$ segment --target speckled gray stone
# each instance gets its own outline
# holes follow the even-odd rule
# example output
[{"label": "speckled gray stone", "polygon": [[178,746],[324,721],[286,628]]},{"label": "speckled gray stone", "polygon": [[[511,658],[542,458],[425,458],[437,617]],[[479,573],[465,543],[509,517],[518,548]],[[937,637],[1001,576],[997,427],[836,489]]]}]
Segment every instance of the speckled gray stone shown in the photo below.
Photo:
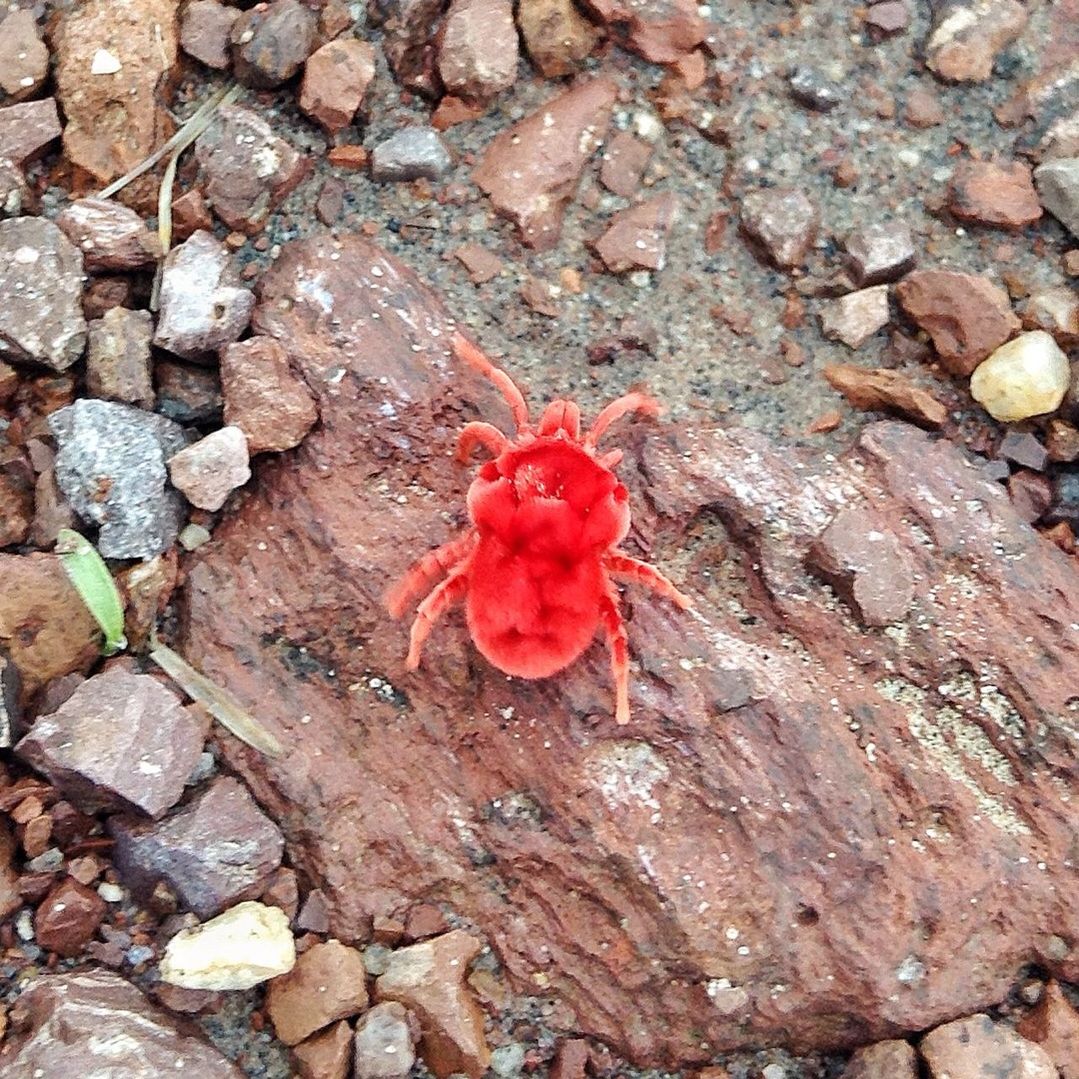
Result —
[{"label": "speckled gray stone", "polygon": [[54,467],[59,488],[77,513],[86,521],[101,527],[97,547],[105,558],[150,558],[173,545],[181,523],[182,503],[175,491],[167,490],[165,461],[186,444],[182,428],[171,420],[121,403],[83,398],[51,415],[48,421],[59,447]]},{"label": "speckled gray stone", "polygon": [[446,176],[452,168],[452,161],[448,151],[437,131],[430,127],[414,126],[398,132],[375,147],[371,162],[371,175],[374,180],[386,182],[406,181],[422,178],[437,180]]},{"label": "speckled gray stone", "polygon": [[1034,178],[1039,198],[1044,208],[1061,222],[1074,236],[1079,237],[1079,158],[1062,158],[1045,162],[1034,171]]}]

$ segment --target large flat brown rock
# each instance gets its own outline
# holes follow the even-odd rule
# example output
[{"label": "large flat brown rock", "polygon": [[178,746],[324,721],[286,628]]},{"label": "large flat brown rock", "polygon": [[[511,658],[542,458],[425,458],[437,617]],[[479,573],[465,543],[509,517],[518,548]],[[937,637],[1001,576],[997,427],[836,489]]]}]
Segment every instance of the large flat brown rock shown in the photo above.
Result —
[{"label": "large flat brown rock", "polygon": [[[639,423],[615,432],[636,517],[630,546],[668,572],[698,605],[688,616],[630,589],[633,723],[615,726],[607,658],[600,642],[563,675],[540,683],[509,680],[478,657],[458,616],[449,618],[430,640],[420,671],[405,671],[406,627],[389,621],[378,600],[389,581],[460,522],[468,476],[450,457],[456,429],[478,415],[502,423],[506,414],[454,367],[445,348],[449,315],[416,276],[364,239],[320,237],[288,245],[264,281],[254,327],[279,339],[318,396],[322,422],[296,451],[266,464],[240,510],[187,565],[185,654],[235,692],[291,750],[275,762],[231,742],[225,752],[284,830],[292,861],[327,897],[332,935],[349,942],[367,939],[373,916],[402,917],[418,903],[444,904],[488,937],[516,991],[561,999],[569,1028],[596,1035],[639,1062],[686,1063],[737,1045],[843,1046],[899,1035],[1003,999],[1017,970],[1034,961],[1065,980],[1079,980],[1079,909],[1075,905],[1076,692],[1079,685],[1079,581],[1072,562],[1018,518],[1005,494],[951,445],[901,423],[872,424],[847,458],[815,464],[750,432]],[[803,565],[809,548],[842,509],[869,505],[910,569],[911,600],[901,623],[871,629]]]}]

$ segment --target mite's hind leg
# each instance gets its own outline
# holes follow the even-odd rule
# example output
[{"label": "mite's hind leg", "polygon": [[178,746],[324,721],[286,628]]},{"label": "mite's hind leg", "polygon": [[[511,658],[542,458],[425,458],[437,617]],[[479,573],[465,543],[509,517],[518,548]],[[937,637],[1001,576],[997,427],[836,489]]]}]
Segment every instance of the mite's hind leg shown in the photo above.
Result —
[{"label": "mite's hind leg", "polygon": [[505,435],[491,424],[479,421],[469,422],[461,431],[458,440],[455,458],[459,463],[467,463],[474,448],[478,445],[488,450],[496,458],[508,448],[509,442]]},{"label": "mite's hind leg", "polygon": [[506,372],[497,366],[473,343],[458,332],[453,334],[451,344],[454,354],[461,360],[479,371],[492,381],[501,392],[510,408],[514,423],[519,432],[525,432],[529,426],[528,410],[521,391]]},{"label": "mite's hind leg", "polygon": [[383,601],[392,617],[399,618],[413,599],[430,588],[432,584],[452,572],[470,552],[476,540],[476,533],[472,528],[426,554],[413,565],[396,584],[387,591]]},{"label": "mite's hind leg", "polygon": [[424,643],[441,615],[447,610],[463,599],[468,590],[468,577],[463,566],[436,587],[420,604],[410,631],[410,647],[406,662],[409,669],[415,669],[419,666],[421,653]]},{"label": "mite's hind leg", "polygon": [[601,601],[600,615],[606,633],[611,656],[611,666],[616,695],[616,707],[615,714],[616,722],[620,725],[628,724],[630,716],[628,690],[629,665],[628,660],[628,640],[624,622],[620,611],[618,594],[613,584],[608,582],[607,590]]},{"label": "mite's hind leg", "polygon": [[636,412],[651,416],[659,415],[660,407],[657,401],[645,394],[637,392],[631,392],[608,404],[599,414],[592,427],[583,440],[585,445],[594,447],[610,425],[625,415]]},{"label": "mite's hind leg", "polygon": [[641,584],[651,589],[664,598],[669,600],[682,609],[687,609],[692,606],[691,600],[677,589],[674,584],[653,566],[617,551],[613,551],[604,556],[603,563],[609,572],[617,578],[629,582]]}]

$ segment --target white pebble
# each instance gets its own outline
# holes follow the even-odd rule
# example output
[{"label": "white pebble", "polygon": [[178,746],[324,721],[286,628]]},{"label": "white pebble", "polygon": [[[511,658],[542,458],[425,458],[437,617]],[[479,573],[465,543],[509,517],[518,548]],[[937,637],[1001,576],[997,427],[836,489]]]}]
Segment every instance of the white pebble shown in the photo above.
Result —
[{"label": "white pebble", "polygon": [[995,419],[1006,422],[1017,421],[1053,412],[1059,407],[1068,388],[1070,376],[1069,361],[1050,334],[1040,330],[1024,333],[996,349],[972,374],[970,386],[972,395]]}]

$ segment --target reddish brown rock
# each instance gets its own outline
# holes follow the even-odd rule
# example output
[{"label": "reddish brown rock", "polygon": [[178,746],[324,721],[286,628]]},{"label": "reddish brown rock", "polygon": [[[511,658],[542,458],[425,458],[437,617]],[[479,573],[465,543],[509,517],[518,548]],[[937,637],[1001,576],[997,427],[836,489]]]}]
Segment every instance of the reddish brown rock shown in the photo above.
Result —
[{"label": "reddish brown rock", "polygon": [[380,1001],[395,1001],[405,1006],[418,1017],[421,1029],[420,1053],[424,1061],[439,1079],[446,1079],[456,1071],[477,1079],[485,1073],[490,1056],[484,1037],[483,1015],[465,983],[468,966],[482,948],[481,942],[462,930],[457,930],[394,952],[389,957],[386,971],[376,981],[376,994]]},{"label": "reddish brown rock", "polygon": [[237,8],[225,5],[215,0],[192,0],[184,10],[180,30],[180,45],[185,52],[209,67],[219,70],[228,69],[230,62],[229,49],[232,29],[241,12]]},{"label": "reddish brown rock", "polygon": [[918,1063],[914,1048],[908,1042],[897,1040],[889,1040],[859,1049],[852,1057],[842,1075],[842,1079],[918,1079]]},{"label": "reddish brown rock", "polygon": [[117,276],[93,277],[87,282],[82,295],[82,306],[84,317],[89,321],[99,320],[110,310],[117,307],[133,308],[135,304],[133,283],[129,278]]},{"label": "reddish brown rock", "polygon": [[1046,985],[1040,999],[1032,1011],[1018,1023],[1017,1032],[1025,1038],[1041,1046],[1060,1070],[1061,1079],[1079,1079],[1079,1014],[1065,996],[1059,984],[1051,979]]},{"label": "reddish brown rock", "polygon": [[1008,491],[1017,514],[1028,523],[1034,523],[1043,517],[1052,505],[1053,497],[1053,490],[1051,482],[1046,476],[1022,469],[1009,476],[1007,483]]},{"label": "reddish brown rock", "polygon": [[673,193],[664,193],[613,215],[608,230],[595,242],[595,249],[611,272],[618,273],[639,269],[662,270],[666,260],[666,240],[677,216],[678,200]]},{"label": "reddish brown rock", "polygon": [[557,96],[494,139],[473,174],[473,179],[490,198],[499,212],[517,223],[524,244],[545,251],[558,243],[564,207],[573,196],[584,164],[604,138],[617,93],[617,84],[606,78],[595,78]]},{"label": "reddish brown rock", "polygon": [[22,457],[18,456],[13,461],[5,462],[0,457],[0,548],[18,545],[25,542],[29,534],[34,511],[34,485],[31,471]]},{"label": "reddish brown rock", "polygon": [[1039,329],[1051,334],[1062,346],[1079,345],[1079,291],[1063,285],[1040,290],[1030,295],[1023,306],[1021,313],[1024,328],[1030,330]]},{"label": "reddish brown rock", "polygon": [[919,270],[908,274],[896,287],[896,295],[902,307],[918,326],[930,335],[942,364],[952,375],[969,376],[977,366],[1019,329],[1019,321],[1012,310],[1008,296],[1001,288],[984,276],[939,270]]},{"label": "reddish brown rock", "polygon": [[588,1043],[582,1039],[568,1039],[559,1046],[549,1072],[549,1079],[584,1079],[590,1055]]},{"label": "reddish brown rock", "polygon": [[50,143],[61,136],[62,132],[55,99],[47,98],[42,100],[23,103],[0,108],[0,157],[20,166],[40,155]]},{"label": "reddish brown rock", "polygon": [[313,946],[301,955],[292,971],[270,982],[267,994],[266,1007],[278,1038],[292,1047],[337,1020],[349,1018],[363,1011],[368,1004],[363,957],[356,949],[348,947],[335,939]]},{"label": "reddish brown rock", "polygon": [[904,375],[889,369],[868,369],[853,364],[827,365],[822,372],[831,385],[846,397],[854,407],[865,410],[876,410],[894,413],[923,426],[934,428],[942,426],[947,417],[947,409],[928,392],[916,386]]},{"label": "reddish brown rock", "polygon": [[149,312],[116,307],[107,312],[103,318],[89,324],[89,340],[86,365],[87,390],[92,396],[129,403],[145,409],[152,409],[155,399],[151,376],[151,340],[153,333],[153,320]]},{"label": "reddish brown rock", "polygon": [[23,901],[19,889],[20,874],[13,864],[16,853],[16,844],[6,821],[0,823],[0,917],[5,919],[22,905]]},{"label": "reddish brown rock", "polygon": [[1004,1023],[995,1023],[987,1015],[979,1014],[938,1027],[921,1041],[919,1049],[932,1079],[982,1079],[990,1075],[1013,1076],[1017,1079],[1058,1079],[1057,1069],[1045,1050],[1020,1036]]},{"label": "reddish brown rock", "polygon": [[41,39],[36,20],[31,10],[14,8],[0,22],[0,89],[12,101],[18,101],[34,95],[44,83],[48,74],[48,51]]},{"label": "reddish brown rock", "polygon": [[155,264],[161,255],[161,245],[157,234],[149,229],[141,217],[131,209],[109,200],[93,198],[76,200],[58,216],[56,223],[65,234],[82,252],[85,266],[89,271],[125,271],[142,269]]},{"label": "reddish brown rock", "polygon": [[318,414],[313,398],[302,378],[292,370],[286,350],[273,338],[257,336],[228,346],[220,354],[222,388],[225,404],[225,423],[239,428],[246,436],[249,453],[278,452],[297,446],[317,420]]},{"label": "reddish brown rock", "polygon": [[1047,431],[1046,447],[1051,460],[1061,462],[1071,462],[1079,459],[1079,429],[1066,421],[1058,419],[1049,420]]},{"label": "reddish brown rock", "polygon": [[518,37],[511,0],[452,0],[444,21],[438,57],[438,70],[444,84],[449,92],[467,100],[486,100],[509,88],[516,80],[518,57]]},{"label": "reddish brown rock", "polygon": [[327,1030],[293,1047],[292,1053],[299,1079],[348,1079],[352,1050],[352,1032],[347,1022],[340,1021]]},{"label": "reddish brown rock", "polygon": [[44,949],[66,957],[73,957],[81,954],[86,944],[92,939],[105,916],[106,904],[96,892],[69,877],[63,880],[47,895],[35,913],[34,928],[36,941]]},{"label": "reddish brown rock", "polygon": [[[320,236],[287,245],[262,282],[255,329],[279,339],[318,396],[324,420],[297,451],[265,463],[258,488],[186,565],[182,647],[187,658],[238,695],[291,750],[282,761],[224,742],[224,755],[282,827],[295,868],[325,897],[330,931],[340,940],[368,939],[372,924],[437,896],[488,939],[510,989],[558,1001],[557,1035],[594,1036],[635,1061],[686,1068],[739,1045],[854,1046],[919,1030],[1004,999],[1031,960],[1057,977],[1079,980],[1079,911],[1072,901],[1076,754],[1068,703],[1079,680],[1079,639],[1060,628],[1079,621],[1079,584],[1073,560],[1019,519],[1005,492],[953,445],[898,422],[870,424],[849,454],[829,462],[711,422],[624,426],[605,444],[628,452],[621,470],[647,556],[693,594],[697,613],[690,619],[631,589],[632,725],[614,726],[608,657],[601,641],[556,679],[510,680],[481,661],[456,615],[438,627],[418,672],[406,670],[407,627],[387,620],[381,592],[417,555],[446,540],[453,529],[432,507],[459,513],[465,474],[451,461],[458,416],[508,423],[505,406],[447,355],[448,311],[412,271],[360,236]],[[894,630],[864,629],[805,568],[805,553],[842,508],[871,503],[913,566],[912,618]],[[714,573],[716,543],[744,573]],[[292,640],[314,641],[298,671]]]},{"label": "reddish brown rock", "polygon": [[238,105],[219,108],[213,122],[197,141],[195,154],[206,180],[204,192],[218,218],[232,229],[251,235],[260,231],[275,208],[301,182],[309,167],[309,161],[301,156],[285,141],[276,137],[268,123],[258,114]]},{"label": "reddish brown rock", "polygon": [[172,206],[174,242],[183,242],[199,230],[213,231],[213,219],[200,190],[192,189],[174,199]]},{"label": "reddish brown rock", "polygon": [[200,1030],[170,1017],[118,974],[101,970],[88,970],[75,973],[41,975],[28,986],[10,1009],[10,1027],[0,1055],[0,1070],[15,1076],[63,1076],[71,1073],[163,1076],[176,1074],[179,1059],[185,1079],[242,1079],[242,1073],[206,1041]]},{"label": "reddish brown rock", "polygon": [[802,265],[815,238],[819,222],[816,208],[800,189],[788,188],[769,188],[747,193],[741,202],[741,222],[743,231],[752,239],[762,245],[769,258],[780,268],[788,269]]},{"label": "reddish brown rock", "polygon": [[1010,229],[1020,229],[1038,220],[1042,214],[1042,208],[1035,190],[1030,166],[1016,160],[1003,165],[984,161],[967,161],[958,166],[950,182],[948,207],[954,216],[962,220]]},{"label": "reddish brown rock", "polygon": [[167,460],[170,480],[192,505],[210,511],[219,510],[233,491],[247,483],[251,476],[246,438],[238,427],[225,426],[186,447]]},{"label": "reddish brown rock", "polygon": [[936,10],[934,25],[925,46],[927,66],[942,79],[961,82],[982,82],[990,78],[997,54],[1018,37],[1027,24],[1027,9],[1017,0],[949,0]]},{"label": "reddish brown rock", "polygon": [[600,179],[604,186],[614,193],[626,198],[632,198],[638,191],[644,170],[653,152],[652,145],[637,138],[628,131],[620,131],[615,136],[603,153],[600,174]]},{"label": "reddish brown rock", "polygon": [[397,1001],[387,1001],[375,1005],[362,1016],[355,1026],[353,1079],[404,1079],[411,1074],[415,1058],[415,1048],[420,1036],[420,1026],[413,1014]]},{"label": "reddish brown rock", "polygon": [[706,38],[708,28],[694,0],[660,0],[643,4],[637,0],[586,0],[585,7],[605,25],[616,41],[650,61],[658,63],[670,63],[696,48]]},{"label": "reddish brown rock", "polygon": [[298,0],[272,0],[270,4],[261,3],[241,13],[232,26],[230,34],[236,77],[245,85],[257,88],[272,88],[282,85],[297,73],[314,49],[317,29],[317,18],[313,11]]},{"label": "reddish brown rock", "polygon": [[279,830],[260,810],[244,786],[230,777],[218,777],[193,799],[160,823],[116,816],[109,820],[109,832],[115,841],[112,857],[123,882],[148,901],[161,881],[168,885],[184,907],[205,922],[237,902],[258,896],[268,878],[281,862],[283,843]]},{"label": "reddish brown rock", "polygon": [[918,128],[927,128],[939,125],[944,122],[945,116],[944,108],[940,100],[940,95],[925,87],[915,86],[908,95],[905,116],[907,122],[912,126]]},{"label": "reddish brown rock", "polygon": [[172,134],[173,124],[164,106],[168,88],[174,76],[178,57],[177,28],[178,0],[88,0],[64,13],[55,37],[57,96],[66,117],[63,139],[65,155],[72,164],[86,171],[97,183],[106,184],[134,168]]},{"label": "reddish brown rock", "polygon": [[517,21],[528,57],[543,75],[549,78],[572,74],[592,51],[601,36],[600,31],[579,12],[572,0],[520,0],[517,9]]},{"label": "reddish brown rock", "polygon": [[158,819],[180,799],[186,781],[197,763],[207,732],[206,723],[179,703],[177,696],[150,675],[134,674],[119,666],[112,666],[83,682],[55,712],[40,717],[16,747],[17,755],[48,778],[70,800],[90,813],[102,809],[130,811]]},{"label": "reddish brown rock", "polygon": [[0,644],[19,673],[25,699],[53,679],[72,672],[87,669],[99,654],[100,631],[68,579],[56,556],[42,554],[20,555],[0,555],[0,577],[5,583],[0,592]]},{"label": "reddish brown rock", "polygon": [[502,272],[503,266],[502,260],[478,243],[469,243],[461,246],[454,251],[454,255],[465,267],[473,284],[481,284],[491,280]]},{"label": "reddish brown rock", "polygon": [[878,39],[898,33],[906,29],[910,22],[910,11],[906,0],[883,0],[883,2],[873,4],[868,10],[865,16],[865,24],[871,35]]},{"label": "reddish brown rock", "polygon": [[443,0],[375,0],[369,7],[369,18],[383,29],[383,48],[391,68],[398,79],[405,87],[428,96],[435,96],[439,88],[436,66],[436,30],[445,6]]},{"label": "reddish brown rock", "polygon": [[332,135],[342,130],[351,123],[362,102],[368,86],[375,75],[375,51],[373,45],[355,38],[345,38],[327,43],[307,58],[299,99],[301,109],[320,124]]}]

